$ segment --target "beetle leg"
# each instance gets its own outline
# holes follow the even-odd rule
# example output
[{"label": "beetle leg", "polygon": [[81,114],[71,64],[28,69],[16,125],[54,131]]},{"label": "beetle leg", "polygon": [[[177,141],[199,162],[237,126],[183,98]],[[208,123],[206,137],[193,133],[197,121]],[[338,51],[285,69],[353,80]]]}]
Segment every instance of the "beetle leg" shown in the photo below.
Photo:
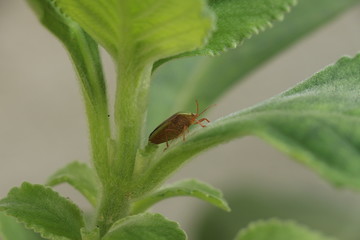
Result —
[{"label": "beetle leg", "polygon": [[[168,136],[169,135],[165,134],[166,140],[166,147],[163,151],[167,150],[170,144],[169,143]],[[177,132],[175,130],[171,129],[166,129],[165,132]]]},{"label": "beetle leg", "polygon": [[187,126],[185,126],[184,125],[182,134],[183,136],[183,141],[185,141],[185,133],[188,132],[189,132],[189,130]]},{"label": "beetle leg", "polygon": [[203,123],[201,122],[206,121],[209,123],[210,122],[207,118],[203,118],[199,120],[196,120],[196,124],[198,124],[202,127],[206,127],[206,125],[201,124]]},{"label": "beetle leg", "polygon": [[201,122],[206,121],[209,123],[210,123],[210,119],[209,121],[207,118],[203,118],[197,121]]},{"label": "beetle leg", "polygon": [[163,151],[166,151],[164,150],[168,149],[169,146],[167,134],[166,136],[165,134],[166,138],[166,146]]},{"label": "beetle leg", "polygon": [[166,134],[166,149],[169,147],[168,138]]}]

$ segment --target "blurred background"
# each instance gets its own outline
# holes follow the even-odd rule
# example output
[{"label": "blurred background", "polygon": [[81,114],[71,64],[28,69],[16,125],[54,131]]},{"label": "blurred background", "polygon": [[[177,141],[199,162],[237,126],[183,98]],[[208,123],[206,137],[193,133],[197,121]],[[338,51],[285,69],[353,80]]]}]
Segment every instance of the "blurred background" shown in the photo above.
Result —
[{"label": "blurred background", "polygon": [[[0,197],[4,197],[11,188],[19,185],[24,181],[35,183],[44,183],[48,176],[61,167],[74,160],[89,162],[88,134],[82,99],[77,81],[69,59],[61,44],[40,24],[24,0],[0,0]],[[251,220],[272,218],[293,219],[341,239],[360,239],[360,193],[335,188],[301,165],[254,137],[246,137],[218,147],[203,154],[186,165],[171,178],[169,182],[185,178],[196,178],[208,182],[222,190],[233,209],[233,213],[225,213],[196,199],[180,198],[167,200],[155,206],[153,211],[161,212],[169,218],[178,221],[187,232],[190,239],[229,239],[235,236],[237,230],[244,226]],[[264,65],[217,102],[217,106],[208,114],[208,118],[213,120],[266,99],[287,89],[345,55],[354,56],[360,49],[360,7],[355,7],[296,44]],[[56,188],[63,196],[67,196],[87,210],[91,206],[74,190],[64,185]],[[109,88],[113,90],[115,77],[113,67],[109,57],[103,51],[104,63]]]}]

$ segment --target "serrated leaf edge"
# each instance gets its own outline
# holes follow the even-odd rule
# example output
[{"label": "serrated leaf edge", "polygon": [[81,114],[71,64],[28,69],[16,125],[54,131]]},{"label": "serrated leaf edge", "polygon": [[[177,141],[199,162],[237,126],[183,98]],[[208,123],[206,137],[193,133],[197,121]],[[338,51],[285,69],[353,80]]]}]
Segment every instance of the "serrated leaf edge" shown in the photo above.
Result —
[{"label": "serrated leaf edge", "polygon": [[[298,1],[296,0],[292,0],[292,1],[285,5],[281,7],[279,7],[278,11],[282,11],[282,13],[278,14],[270,15],[268,20],[265,21],[263,25],[254,27],[247,32],[243,39],[239,41],[235,40],[229,43],[226,43],[220,50],[202,49],[201,48],[197,51],[194,51],[197,53],[192,55],[190,51],[189,54],[184,53],[185,57],[187,55],[191,56],[193,55],[198,56],[202,56],[206,55],[211,56],[218,56],[223,53],[229,50],[236,48],[241,45],[247,40],[251,38],[252,36],[256,34],[256,35],[264,31],[268,28],[274,27],[273,26],[273,22],[278,21],[282,21],[284,18],[286,14],[290,12],[292,7],[296,5]],[[206,49],[206,44],[205,47]]]},{"label": "serrated leaf edge", "polygon": [[[40,234],[43,238],[54,240],[72,240],[68,238],[50,233],[42,227],[35,224],[28,223],[24,221],[20,218],[14,214],[9,213],[8,210],[2,210],[1,203],[1,199],[0,201],[0,211],[3,211],[7,216],[11,216],[15,218],[18,223],[20,223],[24,224],[25,228],[29,229],[35,232]],[[47,186],[39,184],[32,184],[28,182],[23,182],[20,187],[15,187],[10,190],[8,194],[8,197],[12,192],[19,191],[21,188],[32,187],[40,188],[46,191],[55,193],[58,197],[62,198],[75,207],[79,212],[82,217],[84,215],[77,205],[68,198],[66,198],[62,196],[51,188]],[[84,222],[84,218],[83,221],[84,226],[85,226]]]},{"label": "serrated leaf edge", "polygon": [[[170,220],[161,214],[157,213],[142,213],[140,214],[134,215],[123,218],[114,223],[109,230],[107,234],[110,233],[118,228],[121,228],[122,223],[126,223],[127,220],[132,218],[139,217],[146,217],[148,216],[157,218],[158,217],[166,221],[174,226],[175,228],[176,229],[184,233],[185,239],[189,239],[188,238],[185,231],[183,230],[178,222]],[[107,235],[103,236],[106,237],[106,236]]]},{"label": "serrated leaf edge", "polygon": [[[37,233],[39,233],[33,230],[35,229],[29,228],[24,224],[25,223],[19,221],[16,217],[13,216],[8,214],[5,209],[4,211],[2,210],[0,210],[4,215],[10,217],[17,223],[22,224],[22,227],[23,225],[25,229],[30,230]],[[0,237],[2,236],[0,232]]]}]

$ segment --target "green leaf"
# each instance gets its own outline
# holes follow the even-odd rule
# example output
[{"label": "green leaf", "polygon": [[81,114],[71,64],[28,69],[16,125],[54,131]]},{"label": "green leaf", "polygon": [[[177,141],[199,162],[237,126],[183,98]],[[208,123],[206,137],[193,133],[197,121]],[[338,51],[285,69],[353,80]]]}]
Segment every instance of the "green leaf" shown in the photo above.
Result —
[{"label": "green leaf", "polygon": [[244,40],[272,25],[271,22],[283,19],[284,13],[289,11],[291,7],[296,3],[296,0],[220,0],[210,0],[209,3],[210,8],[215,12],[217,19],[216,30],[211,37],[207,45],[198,50],[193,51],[188,55],[212,55],[220,53],[229,48],[234,48]]},{"label": "green leaf", "polygon": [[194,100],[197,99],[201,105],[205,107],[212,104],[235,84],[243,80],[250,73],[272,57],[285,49],[295,42],[324,24],[328,22],[341,13],[359,3],[359,0],[319,0],[315,1],[311,0],[301,0],[286,16],[285,21],[277,22],[274,27],[254,36],[249,40],[245,41],[244,45],[215,57],[200,57],[184,58],[169,62],[161,67],[155,72],[151,87],[150,98],[150,104],[148,113],[147,132],[148,134],[162,121],[178,111],[189,112],[193,111],[195,108]]},{"label": "green leaf", "polygon": [[144,187],[150,189],[155,186],[184,163],[188,159],[201,151],[232,139],[246,135],[256,135],[273,145],[280,150],[303,163],[334,184],[356,189],[360,189],[360,141],[359,137],[360,131],[360,80],[360,54],[353,58],[343,57],[335,64],[326,68],[295,87],[254,107],[232,114],[210,124],[205,128],[198,129],[188,136],[186,141],[175,141],[168,150],[166,150],[141,181]]},{"label": "green leaf", "polygon": [[116,240],[120,239],[133,240],[169,240],[167,239],[176,240],[183,240],[187,239],[184,231],[180,229],[178,224],[174,222],[168,220],[159,214],[155,214],[145,213],[124,218],[118,221],[111,227],[109,231],[102,239],[105,240]]},{"label": "green leaf", "polygon": [[204,1],[184,0],[186,1],[166,0],[134,1],[133,0],[119,1],[91,1],[81,0],[77,1],[67,0],[56,0],[59,6],[67,14],[80,24],[91,36],[104,46],[111,55],[116,59],[120,58],[127,60],[134,57],[141,62],[145,59],[151,59],[156,60],[164,57],[168,57],[189,50],[194,49],[201,46],[212,27],[212,15],[205,7]]},{"label": "green leaf", "polygon": [[288,239],[295,240],[334,240],[333,238],[329,238],[322,235],[316,232],[310,230],[305,227],[290,221],[281,221],[273,219],[268,221],[260,221],[250,224],[248,228],[241,230],[237,236],[236,236],[235,240],[290,240]]},{"label": "green leaf", "polygon": [[100,179],[104,179],[107,175],[106,164],[108,160],[107,145],[110,134],[108,115],[106,88],[97,44],[79,25],[61,11],[56,5],[54,0],[26,0],[34,10],[42,24],[62,42],[68,51],[77,72],[85,102],[86,110],[88,118],[90,131],[94,165],[99,175]]},{"label": "green leaf", "polygon": [[5,240],[39,240],[43,239],[36,233],[30,230],[26,229],[25,228],[23,224],[17,222],[15,218],[10,216],[6,216],[5,214],[0,212],[0,239]]},{"label": "green leaf", "polygon": [[84,225],[82,215],[78,207],[67,199],[62,197],[50,188],[39,185],[35,185],[25,182],[20,187],[13,188],[8,194],[8,196],[0,201],[0,210],[6,212],[6,214],[13,216],[19,221],[25,224],[26,227],[32,229],[36,232],[40,233],[42,237],[53,240],[81,240],[80,230]]},{"label": "green leaf", "polygon": [[226,211],[230,211],[230,208],[225,200],[221,191],[207,184],[197,180],[193,179],[189,179],[187,180],[183,180],[162,188],[155,192],[141,199],[134,203],[133,210],[133,214],[139,213],[144,211],[156,203],[160,201],[171,197],[182,196],[190,196],[198,198],[210,203]]},{"label": "green leaf", "polygon": [[85,164],[77,162],[72,162],[63,168],[58,170],[51,176],[49,178],[46,184],[50,186],[55,186],[62,183],[67,183],[71,185],[84,195],[93,206],[97,206],[99,197],[100,185],[98,179],[94,170]]}]

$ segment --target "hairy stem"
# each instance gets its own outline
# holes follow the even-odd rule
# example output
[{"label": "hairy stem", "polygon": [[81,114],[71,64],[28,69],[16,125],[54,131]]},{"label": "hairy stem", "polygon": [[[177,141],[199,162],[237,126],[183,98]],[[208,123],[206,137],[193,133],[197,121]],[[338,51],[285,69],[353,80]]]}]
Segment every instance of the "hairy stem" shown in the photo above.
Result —
[{"label": "hairy stem", "polygon": [[115,104],[115,116],[117,145],[115,158],[112,164],[116,176],[120,178],[123,183],[127,183],[130,181],[134,171],[136,154],[141,144],[142,131],[144,126],[144,122],[146,114],[149,85],[151,70],[151,66],[139,66],[130,63],[124,66],[120,65],[118,69],[119,71],[119,75],[117,83],[117,88]]},{"label": "hairy stem", "polygon": [[107,232],[113,223],[120,219],[129,215],[130,207],[130,201],[131,193],[134,189],[132,188],[131,179],[134,171],[136,154],[141,144],[142,131],[144,119],[146,115],[147,100],[149,85],[149,80],[151,72],[150,67],[141,67],[128,64],[125,66],[119,64],[118,73],[119,73],[117,85],[115,105],[115,112],[116,136],[114,145],[115,151],[110,163],[109,174],[108,180],[103,187],[102,197],[100,205],[98,210],[97,221],[102,236]]},{"label": "hairy stem", "polygon": [[103,189],[101,203],[98,210],[97,221],[97,225],[100,230],[100,235],[101,237],[106,234],[106,233],[114,222],[128,215],[130,210],[130,194],[125,191],[121,190],[116,184],[112,184],[107,186]]}]

